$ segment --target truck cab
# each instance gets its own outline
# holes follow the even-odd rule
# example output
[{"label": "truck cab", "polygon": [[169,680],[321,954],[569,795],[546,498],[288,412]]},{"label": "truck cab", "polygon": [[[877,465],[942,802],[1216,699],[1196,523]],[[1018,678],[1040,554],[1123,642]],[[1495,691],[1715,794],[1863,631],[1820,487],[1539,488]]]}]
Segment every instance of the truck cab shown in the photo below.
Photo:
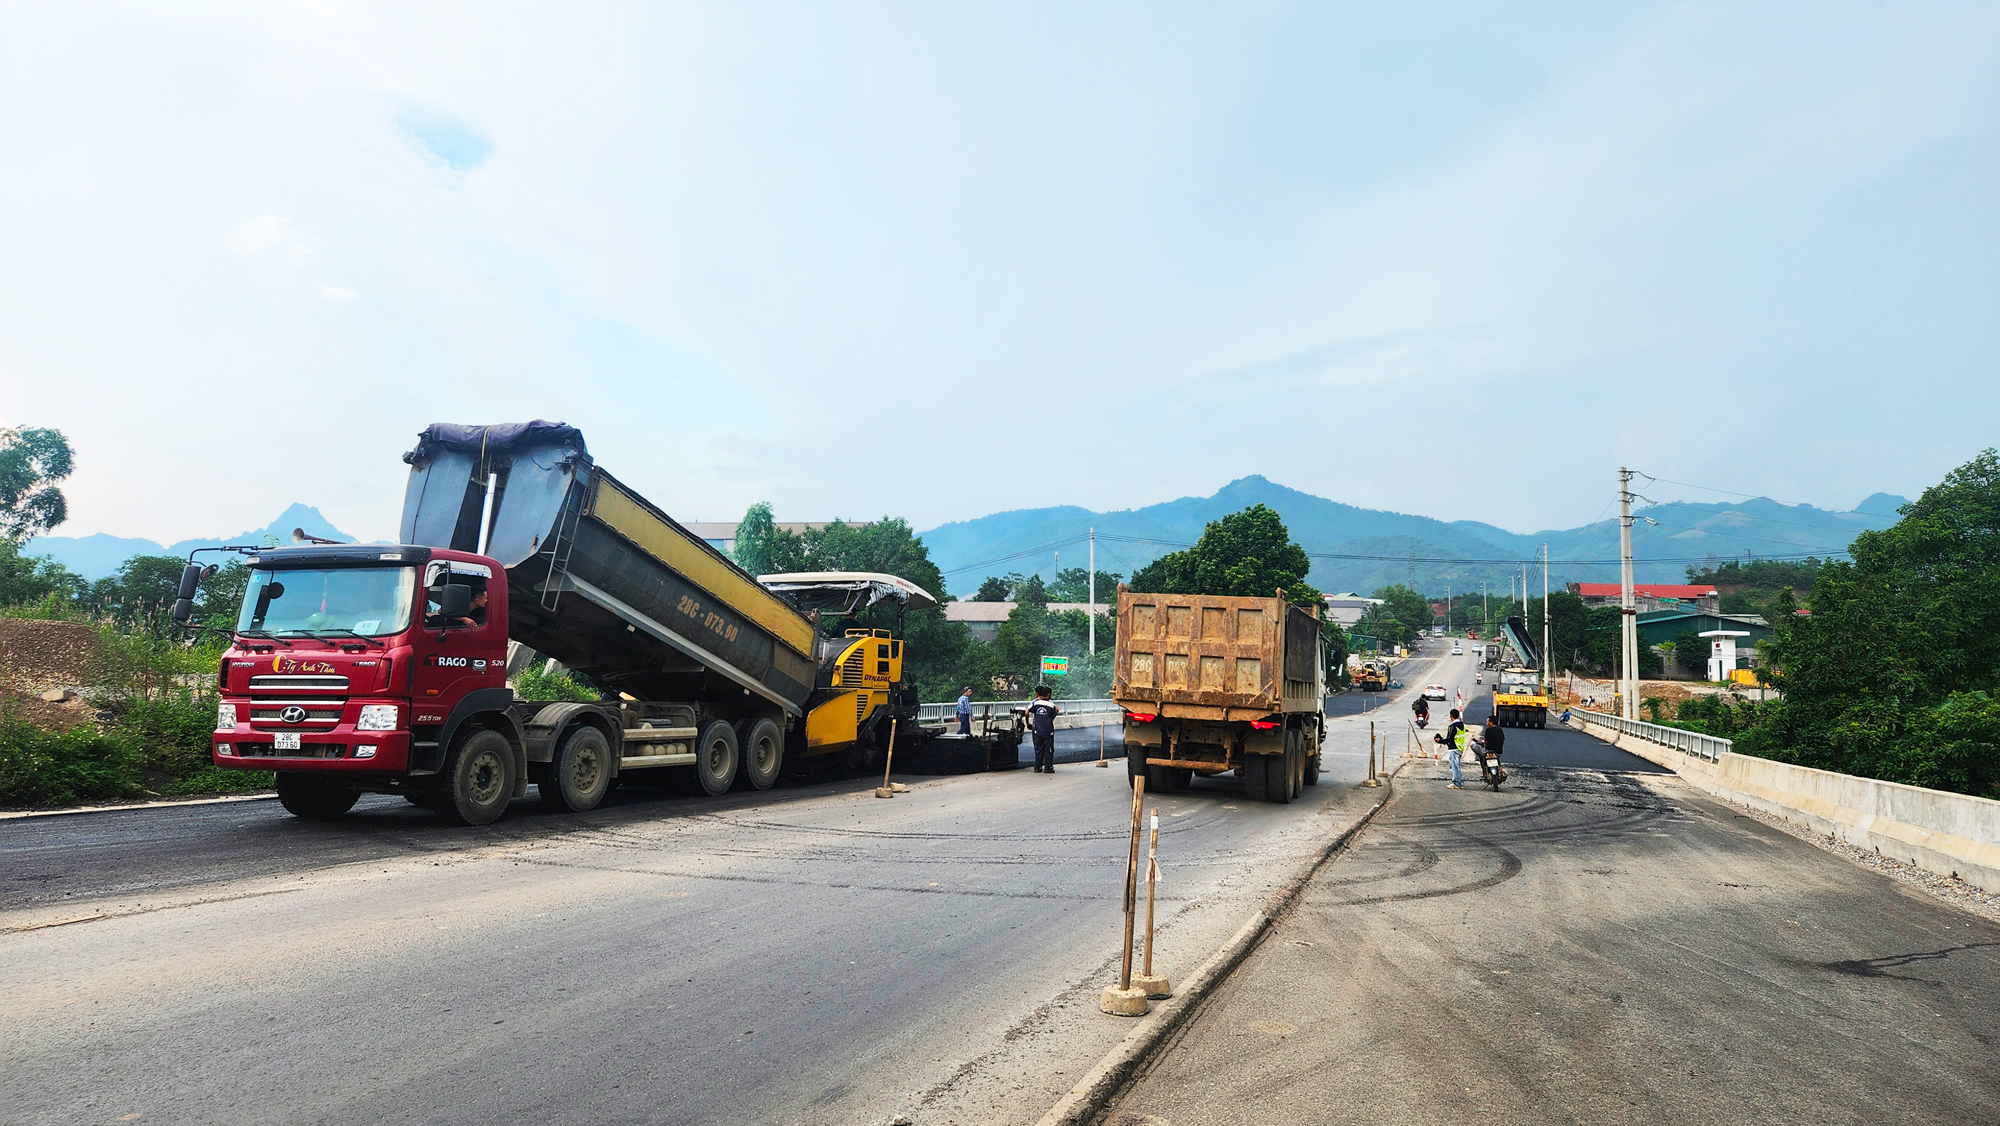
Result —
[{"label": "truck cab", "polygon": [[[266,550],[245,559],[251,572],[230,645],[218,669],[219,708],[212,749],[213,762],[222,768],[278,771],[281,795],[317,813],[368,790],[411,793],[410,779],[438,774],[447,748],[467,716],[512,704],[506,678],[508,591],[492,559],[414,545],[306,545]],[[517,720],[497,732],[514,761],[483,782],[489,799],[496,777],[505,776],[508,799],[526,787]]]}]

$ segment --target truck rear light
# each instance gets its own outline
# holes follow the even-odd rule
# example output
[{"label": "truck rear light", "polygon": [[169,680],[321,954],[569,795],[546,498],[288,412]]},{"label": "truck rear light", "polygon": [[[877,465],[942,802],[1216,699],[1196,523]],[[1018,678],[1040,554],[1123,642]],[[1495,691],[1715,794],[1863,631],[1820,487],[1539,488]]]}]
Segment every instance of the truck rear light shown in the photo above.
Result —
[{"label": "truck rear light", "polygon": [[1156,718],[1156,714],[1133,712],[1129,711],[1125,714],[1130,721],[1141,723],[1150,723],[1154,722]]},{"label": "truck rear light", "polygon": [[1275,729],[1281,726],[1281,722],[1277,721],[1260,721],[1253,720],[1249,723],[1253,730],[1270,730]]}]

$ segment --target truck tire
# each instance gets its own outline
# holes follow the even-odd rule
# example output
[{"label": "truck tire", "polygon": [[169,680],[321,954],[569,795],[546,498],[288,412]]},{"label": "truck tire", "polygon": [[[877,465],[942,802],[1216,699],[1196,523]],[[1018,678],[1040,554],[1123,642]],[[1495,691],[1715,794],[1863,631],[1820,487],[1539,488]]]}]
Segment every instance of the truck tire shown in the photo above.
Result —
[{"label": "truck tire", "polygon": [[1302,774],[1302,781],[1305,786],[1314,786],[1318,784],[1321,760],[1319,751],[1316,747],[1312,752],[1305,757]]},{"label": "truck tire", "polygon": [[300,772],[281,772],[276,775],[276,789],[282,806],[293,815],[305,820],[330,820],[338,818],[348,812],[358,800],[359,791],[313,775]]},{"label": "truck tire", "polygon": [[[1147,775],[1150,769],[1146,763],[1149,748],[1141,745],[1128,743],[1126,751],[1128,774],[1128,790],[1143,775]],[[1148,787],[1152,784],[1148,775]]]},{"label": "truck tire", "polygon": [[741,764],[737,777],[739,788],[761,791],[769,789],[776,781],[782,768],[784,756],[783,735],[777,724],[768,718],[740,723],[737,728]]},{"label": "truck tire", "polygon": [[1270,773],[1269,765],[1275,756],[1263,755],[1246,755],[1240,772],[1243,778],[1247,797],[1253,801],[1263,801],[1270,800],[1267,794],[1267,784]]},{"label": "truck tire", "polygon": [[505,736],[490,729],[473,729],[459,738],[444,760],[432,806],[442,819],[449,823],[464,825],[483,825],[496,821],[505,811],[514,791],[515,767],[513,748]]},{"label": "truck tire", "polygon": [[1192,774],[1191,770],[1158,765],[1150,765],[1146,768],[1148,794],[1172,794],[1183,790]]},{"label": "truck tire", "polygon": [[694,765],[694,779],[702,791],[711,797],[726,793],[734,783],[738,769],[739,747],[734,728],[727,721],[715,720],[704,727],[696,744],[697,761]]},{"label": "truck tire", "polygon": [[1264,800],[1280,804],[1288,804],[1291,800],[1291,778],[1290,763],[1291,755],[1287,753],[1281,755],[1265,756]]},{"label": "truck tire", "polygon": [[550,809],[569,812],[585,812],[598,806],[610,792],[612,781],[612,764],[609,742],[600,730],[586,724],[579,724],[566,733],[548,766],[548,774],[536,784],[541,798]]}]

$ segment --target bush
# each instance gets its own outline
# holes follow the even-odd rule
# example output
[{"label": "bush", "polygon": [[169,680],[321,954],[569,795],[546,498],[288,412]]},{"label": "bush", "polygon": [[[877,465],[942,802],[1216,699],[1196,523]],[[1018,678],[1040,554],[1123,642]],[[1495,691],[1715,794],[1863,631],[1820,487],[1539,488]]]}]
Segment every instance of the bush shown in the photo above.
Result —
[{"label": "bush", "polygon": [[69,732],[47,731],[20,719],[0,718],[0,804],[34,806],[70,805],[96,799],[135,796],[140,790],[136,780],[137,758],[129,739],[121,733],[100,733],[86,726]]},{"label": "bush", "polygon": [[600,693],[566,671],[549,674],[532,665],[515,676],[514,690],[517,697],[528,702],[593,702],[602,699]]},{"label": "bush", "polygon": [[212,767],[211,738],[215,725],[217,701],[212,693],[200,694],[184,686],[149,698],[136,698],[123,703],[123,713],[117,721],[119,730],[128,737],[137,753],[139,766],[178,779]]}]

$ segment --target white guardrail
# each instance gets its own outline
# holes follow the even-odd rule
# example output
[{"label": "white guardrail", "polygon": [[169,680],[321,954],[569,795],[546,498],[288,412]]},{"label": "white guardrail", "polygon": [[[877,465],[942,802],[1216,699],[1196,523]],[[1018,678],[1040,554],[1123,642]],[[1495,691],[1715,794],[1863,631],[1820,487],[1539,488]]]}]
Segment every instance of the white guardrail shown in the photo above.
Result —
[{"label": "white guardrail", "polygon": [[[1111,699],[1057,699],[1055,702],[1063,715],[1112,714],[1122,711]],[[955,719],[956,700],[946,702],[919,704],[918,723],[944,723]],[[992,707],[996,716],[1005,716],[1008,708],[1024,708],[1033,701],[1025,699],[1009,701],[974,701],[972,705],[974,718],[981,716],[985,708]]]},{"label": "white guardrail", "polygon": [[1675,749],[1711,762],[1720,762],[1721,754],[1732,750],[1731,740],[1688,730],[1660,725],[1582,709],[1572,709],[1571,713],[1585,722],[1611,728],[1623,734]]}]

